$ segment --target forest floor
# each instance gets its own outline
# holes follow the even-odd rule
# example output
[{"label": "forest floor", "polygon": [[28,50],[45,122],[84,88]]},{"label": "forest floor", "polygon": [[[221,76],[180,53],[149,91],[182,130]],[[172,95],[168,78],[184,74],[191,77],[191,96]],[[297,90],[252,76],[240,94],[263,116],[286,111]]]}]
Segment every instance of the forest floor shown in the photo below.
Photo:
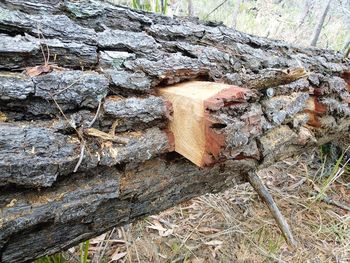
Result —
[{"label": "forest floor", "polygon": [[[239,185],[220,194],[208,194],[194,199],[165,211],[157,215],[148,217],[140,221],[121,228],[116,228],[111,231],[91,240],[89,247],[89,261],[98,263],[107,262],[184,262],[193,263],[218,262],[350,262],[350,174],[348,170],[340,176],[335,176],[334,170],[340,166],[327,167],[327,162],[320,161],[316,154],[305,154],[296,158],[286,160],[259,172],[260,177],[264,180],[279,207],[289,223],[295,238],[298,244],[296,248],[288,247],[268,209],[260,199],[249,184]],[[79,254],[79,248],[69,250],[68,254],[73,255]],[[75,262],[74,256],[68,261]]]}]

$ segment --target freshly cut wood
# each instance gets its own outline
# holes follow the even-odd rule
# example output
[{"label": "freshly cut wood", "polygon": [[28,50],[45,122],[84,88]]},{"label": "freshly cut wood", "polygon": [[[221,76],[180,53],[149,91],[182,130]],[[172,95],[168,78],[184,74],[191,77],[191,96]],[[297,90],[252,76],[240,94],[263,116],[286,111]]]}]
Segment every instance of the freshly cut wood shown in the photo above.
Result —
[{"label": "freshly cut wood", "polygon": [[216,121],[214,116],[210,116],[213,111],[235,104],[243,103],[252,97],[252,91],[248,89],[221,83],[198,81],[192,81],[174,85],[159,89],[159,94],[172,103],[173,114],[169,124],[169,129],[174,135],[175,151],[179,153],[200,167],[211,165],[220,160],[222,148],[225,148],[226,142],[226,135],[220,129],[227,126]]}]

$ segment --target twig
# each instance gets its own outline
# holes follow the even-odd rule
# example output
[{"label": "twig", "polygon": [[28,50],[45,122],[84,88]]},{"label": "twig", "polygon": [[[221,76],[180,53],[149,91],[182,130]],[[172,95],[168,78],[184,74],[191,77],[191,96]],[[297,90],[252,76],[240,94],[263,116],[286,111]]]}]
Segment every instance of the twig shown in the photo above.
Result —
[{"label": "twig", "polygon": [[62,109],[52,95],[51,97],[55,104],[58,109],[64,118],[67,122],[76,132],[79,138],[79,139],[83,139],[82,136],[82,134],[77,130],[76,126],[71,123],[68,119],[66,115],[64,113]]},{"label": "twig", "polygon": [[52,95],[52,100],[53,100],[56,106],[65,119],[76,132],[81,142],[81,150],[79,159],[73,171],[75,173],[78,169],[81,164],[82,161],[84,156],[85,149],[85,145],[86,143],[84,139],[82,134],[78,131],[76,127],[72,125],[57,102]]},{"label": "twig", "polygon": [[129,242],[127,237],[123,226],[122,225],[121,230],[124,240],[127,242],[125,244],[127,252],[128,259],[130,263],[132,263],[131,252],[130,254],[129,247],[128,242]]},{"label": "twig", "polygon": [[282,233],[285,239],[288,244],[294,247],[296,246],[296,242],[291,232],[288,224],[277,206],[268,190],[259,177],[256,173],[257,172],[249,172],[248,175],[248,180],[249,182],[261,198],[264,200]]},{"label": "twig", "polygon": [[43,40],[45,40],[44,36],[41,32],[40,27],[39,29],[39,24],[38,22],[37,26],[39,42],[40,42],[40,46],[42,53],[45,63],[44,65],[47,66],[49,64],[49,60],[50,54],[48,46],[46,43],[47,42],[44,42],[46,46],[48,54],[47,54],[48,56],[46,57],[43,46],[41,42],[41,38],[42,36]]},{"label": "twig", "polygon": [[118,125],[119,125],[119,121],[117,120],[115,120],[112,125],[110,129],[109,134],[113,135],[114,137],[115,133],[115,130]]},{"label": "twig", "polygon": [[90,123],[89,122],[88,127],[91,127],[93,125],[97,118],[99,114],[102,102],[102,100],[100,100],[98,106],[96,113],[94,117]]},{"label": "twig", "polygon": [[324,194],[321,196],[318,195],[321,193],[313,192],[312,195],[317,197],[320,200],[326,203],[327,204],[336,206],[344,210],[349,211],[350,211],[350,206],[349,206],[345,204],[339,203],[341,202],[336,201]]},{"label": "twig", "polygon": [[84,156],[85,148],[85,142],[84,140],[81,144],[81,150],[79,159],[73,171],[74,173],[77,172],[78,169],[82,162]]},{"label": "twig", "polygon": [[[100,258],[101,259],[104,257],[106,250],[108,246],[108,240],[110,240],[116,229],[114,228],[110,231],[107,241],[106,239],[102,241],[101,242],[101,246],[99,247],[102,247],[103,243],[106,243],[102,250],[102,251],[99,256],[98,254],[97,261],[93,262],[93,263],[97,262],[96,263],[100,262]],[[94,257],[95,259],[95,256]]]},{"label": "twig", "polygon": [[64,91],[70,88],[77,83],[82,79],[82,76],[80,77],[76,80],[74,81],[69,85],[61,90],[56,92],[57,93],[52,94],[52,96],[54,95],[56,96],[63,92]]},{"label": "twig", "polygon": [[222,3],[217,6],[210,12],[209,12],[205,18],[206,19],[214,12],[218,9],[229,0],[224,0]]}]

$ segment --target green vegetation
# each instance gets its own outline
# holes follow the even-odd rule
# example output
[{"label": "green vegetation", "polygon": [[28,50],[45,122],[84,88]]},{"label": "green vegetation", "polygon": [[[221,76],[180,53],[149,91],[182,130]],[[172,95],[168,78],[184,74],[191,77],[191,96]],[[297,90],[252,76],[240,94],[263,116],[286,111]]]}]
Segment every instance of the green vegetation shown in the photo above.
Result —
[{"label": "green vegetation", "polygon": [[[65,252],[61,252],[50,256],[46,256],[36,260],[35,263],[69,263],[70,261],[65,256]],[[90,240],[87,240],[79,245],[79,253],[80,263],[87,263],[88,261],[88,255],[90,244]],[[78,257],[74,255],[70,255],[73,256],[71,257],[78,258]]]},{"label": "green vegetation", "polygon": [[131,7],[135,9],[138,9],[151,12],[160,13],[166,14],[167,12],[168,1],[166,0],[163,1],[163,11],[162,9],[162,5],[161,0],[154,0],[156,1],[148,0],[131,0]]},{"label": "green vegetation", "polygon": [[46,256],[35,261],[35,263],[68,263],[68,261],[64,258],[62,253],[58,253],[50,256]]}]

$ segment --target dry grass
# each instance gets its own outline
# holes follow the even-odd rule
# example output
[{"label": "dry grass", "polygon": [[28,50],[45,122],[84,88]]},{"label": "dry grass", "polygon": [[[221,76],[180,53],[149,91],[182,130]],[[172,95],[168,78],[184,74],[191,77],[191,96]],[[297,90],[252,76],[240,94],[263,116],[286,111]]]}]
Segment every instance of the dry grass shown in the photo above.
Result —
[{"label": "dry grass", "polygon": [[[212,262],[350,262],[350,215],[349,211],[316,199],[317,194],[326,180],[326,171],[319,159],[313,156],[307,155],[294,159],[290,159],[260,172],[260,176],[263,178],[274,197],[278,205],[290,224],[298,244],[297,249],[292,249],[287,246],[267,208],[248,184],[239,185],[220,194],[210,194],[199,197],[163,212],[158,215],[149,217],[139,222],[117,229],[91,240],[90,255],[91,262],[189,262],[193,263]],[[350,188],[349,171],[347,171],[326,190],[326,195],[334,201],[344,204],[350,204]]]}]

